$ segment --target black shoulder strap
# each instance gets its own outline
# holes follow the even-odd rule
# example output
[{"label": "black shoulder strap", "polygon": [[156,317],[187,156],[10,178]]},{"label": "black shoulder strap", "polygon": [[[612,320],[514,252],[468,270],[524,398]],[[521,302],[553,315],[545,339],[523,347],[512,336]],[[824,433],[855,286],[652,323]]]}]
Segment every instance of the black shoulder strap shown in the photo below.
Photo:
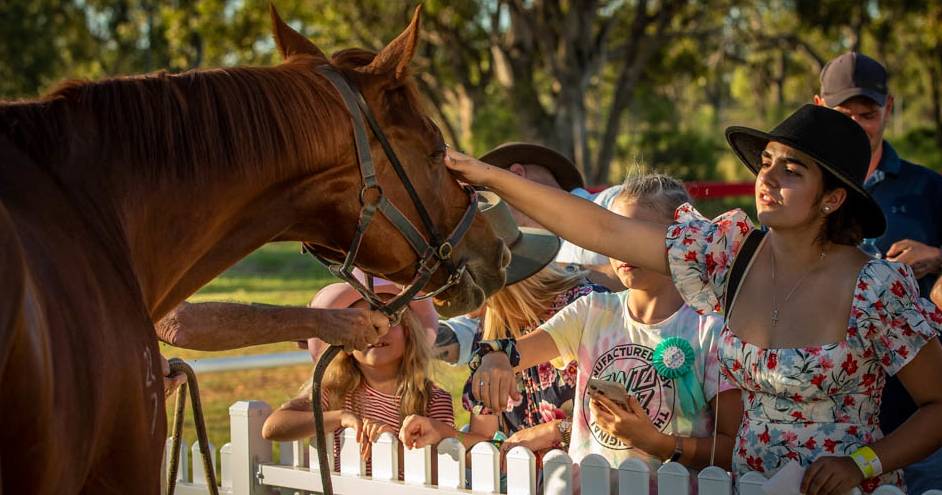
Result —
[{"label": "black shoulder strap", "polygon": [[726,293],[723,307],[728,317],[730,305],[734,300],[743,276],[759,245],[762,239],[765,235],[767,231],[757,228],[750,232],[745,239],[741,248],[734,261],[727,283]]}]

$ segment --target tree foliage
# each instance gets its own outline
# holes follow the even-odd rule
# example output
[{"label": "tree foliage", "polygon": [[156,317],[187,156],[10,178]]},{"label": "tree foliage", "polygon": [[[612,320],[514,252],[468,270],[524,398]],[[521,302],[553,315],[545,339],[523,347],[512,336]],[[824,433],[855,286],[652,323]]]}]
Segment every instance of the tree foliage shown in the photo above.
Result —
[{"label": "tree foliage", "polygon": [[[907,158],[940,167],[942,155],[942,4],[934,0],[492,0],[425,0],[422,45],[414,68],[433,115],[450,142],[477,153],[510,139],[542,142],[572,155],[591,183],[611,182],[640,162],[689,178],[714,179],[744,175],[725,150],[721,129],[730,122],[769,127],[816,93],[820,68],[829,58],[856,48],[886,63],[898,106],[888,133]],[[270,35],[267,0],[8,0],[0,4],[0,95],[10,98],[35,96],[63,78],[93,78],[158,70],[181,71],[196,67],[275,63],[277,58]],[[350,46],[378,49],[405,25],[416,0],[275,0],[282,16],[328,52]]]}]

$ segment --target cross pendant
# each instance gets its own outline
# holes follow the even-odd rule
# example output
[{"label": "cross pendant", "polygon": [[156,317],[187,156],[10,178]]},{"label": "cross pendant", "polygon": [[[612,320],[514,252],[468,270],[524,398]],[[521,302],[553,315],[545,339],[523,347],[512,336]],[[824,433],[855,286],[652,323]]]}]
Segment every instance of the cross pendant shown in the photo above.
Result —
[{"label": "cross pendant", "polygon": [[779,311],[780,310],[776,309],[772,311],[771,318],[771,324],[774,328],[777,324],[778,319],[779,321]]}]

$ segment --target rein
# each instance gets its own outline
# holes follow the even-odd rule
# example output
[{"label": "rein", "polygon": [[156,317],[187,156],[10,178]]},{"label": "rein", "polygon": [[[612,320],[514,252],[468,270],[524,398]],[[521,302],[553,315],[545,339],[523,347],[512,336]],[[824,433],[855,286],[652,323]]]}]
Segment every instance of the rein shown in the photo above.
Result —
[{"label": "rein", "polygon": [[182,440],[183,423],[187,389],[189,388],[194,417],[194,423],[202,456],[202,461],[205,477],[210,495],[219,495],[218,487],[216,483],[215,470],[212,463],[212,453],[209,444],[196,376],[194,370],[184,361],[178,358],[168,360],[172,376],[176,372],[183,372],[187,378],[187,382],[180,385],[176,393],[176,401],[171,440],[170,456],[167,477],[167,495],[173,495],[175,490],[177,473],[179,466],[179,456]]},{"label": "rein", "polygon": [[[451,257],[455,247],[469,230],[477,211],[477,192],[469,186],[463,186],[469,197],[469,205],[459,223],[446,238],[442,238],[406,172],[361,94],[335,68],[325,65],[315,69],[337,89],[350,115],[353,126],[354,141],[362,183],[359,193],[361,208],[357,225],[351,245],[343,262],[333,261],[318,253],[316,247],[309,243],[302,243],[302,252],[307,252],[328,268],[333,275],[347,282],[374,308],[389,317],[391,325],[397,324],[409,302],[436,296],[459,282],[466,271],[465,263],[456,266]],[[418,256],[415,275],[410,284],[391,300],[386,303],[376,295],[372,286],[372,276],[368,275],[367,287],[352,275],[352,271],[365,233],[377,212],[381,212],[406,240]],[[377,181],[375,168],[372,158],[364,118],[373,134],[380,144],[418,213],[428,238],[422,235],[416,226],[384,196],[382,188]],[[311,400],[315,426],[315,438],[322,488],[324,495],[333,495],[324,427],[321,385],[324,372],[329,364],[341,350],[341,346],[330,346],[319,357],[313,374]],[[428,283],[434,273],[442,266],[447,269],[449,276],[443,287],[421,297],[416,296]]]}]

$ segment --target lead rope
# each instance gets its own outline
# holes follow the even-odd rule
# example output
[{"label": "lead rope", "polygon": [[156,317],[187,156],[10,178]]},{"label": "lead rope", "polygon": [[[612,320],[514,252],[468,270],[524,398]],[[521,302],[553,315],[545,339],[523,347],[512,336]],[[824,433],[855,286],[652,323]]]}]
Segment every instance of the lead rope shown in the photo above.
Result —
[{"label": "lead rope", "polygon": [[193,405],[192,407],[195,427],[202,457],[202,462],[209,493],[213,495],[219,495],[208,439],[196,375],[192,368],[184,360],[172,357],[169,361],[171,375],[177,372],[183,372],[187,378],[187,382],[181,385],[176,392],[176,399],[172,433],[171,454],[167,477],[167,495],[172,495],[175,490],[176,479],[179,466],[179,455],[182,441],[183,418],[186,401],[186,394],[188,387]]},{"label": "lead rope", "polygon": [[[333,495],[332,482],[330,475],[332,468],[329,463],[326,446],[326,432],[324,427],[323,410],[321,387],[324,373],[327,367],[343,348],[336,345],[331,345],[318,358],[312,377],[311,400],[315,429],[315,441],[317,452],[317,458],[322,486],[321,492],[325,495]],[[372,276],[367,274],[367,285],[370,292],[374,294],[374,281]],[[390,326],[395,325],[391,317]]]},{"label": "lead rope", "polygon": [[321,492],[325,495],[333,495],[331,473],[332,468],[329,464],[326,446],[326,432],[324,426],[321,386],[323,375],[327,367],[337,354],[342,350],[342,346],[332,345],[323,352],[316,363],[312,378],[311,399],[315,430],[315,440],[317,452],[317,458],[322,486]]}]

